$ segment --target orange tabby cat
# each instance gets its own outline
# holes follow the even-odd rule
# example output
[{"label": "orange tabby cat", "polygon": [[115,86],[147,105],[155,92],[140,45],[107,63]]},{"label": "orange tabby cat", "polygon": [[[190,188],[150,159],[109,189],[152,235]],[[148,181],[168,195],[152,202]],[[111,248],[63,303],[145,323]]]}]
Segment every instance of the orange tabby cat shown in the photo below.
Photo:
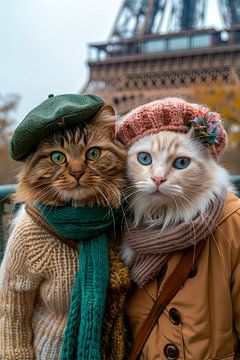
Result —
[{"label": "orange tabby cat", "polygon": [[105,106],[102,111],[98,113],[91,123],[87,125],[83,128],[77,127],[56,133],[40,142],[37,149],[28,159],[24,165],[19,177],[19,182],[14,200],[20,202],[25,202],[40,201],[50,205],[61,205],[68,204],[86,206],[91,206],[94,204],[105,206],[109,204],[115,207],[120,203],[120,191],[124,184],[124,178],[123,173],[126,155],[123,145],[114,140],[115,126],[115,121],[111,106]]},{"label": "orange tabby cat", "polygon": [[[14,200],[25,204],[16,216],[0,271],[0,359],[21,359],[65,359],[65,352],[60,356],[64,340],[64,333],[72,303],[75,283],[80,287],[85,280],[87,284],[83,291],[76,292],[79,304],[82,298],[90,297],[92,293],[95,306],[107,318],[102,327],[102,333],[96,332],[97,340],[100,336],[102,359],[123,360],[125,348],[125,332],[123,322],[123,310],[127,289],[131,285],[127,270],[109,244],[112,222],[104,233],[101,227],[108,221],[106,214],[114,215],[115,208],[120,206],[121,196],[120,192],[124,185],[124,170],[126,155],[125,147],[115,139],[115,115],[112,106],[103,106],[93,119],[79,126],[62,130],[42,140],[25,161],[19,177],[19,182]],[[66,218],[61,217],[59,223],[63,223],[70,235],[62,239],[61,234],[46,226],[46,219],[52,209],[58,211],[71,210],[71,215]],[[36,216],[28,209],[40,203],[48,209],[46,217]],[[107,306],[96,300],[95,291],[106,297]],[[74,351],[84,343],[78,340],[76,331]],[[80,224],[79,237],[74,238],[73,230]],[[81,284],[73,279],[82,275]],[[102,320],[97,310],[100,327]],[[97,355],[101,352],[97,342]],[[107,295],[100,289],[107,288]],[[99,273],[104,275],[97,281]],[[92,246],[94,253],[87,250]],[[104,248],[101,253],[99,243]],[[96,215],[99,211],[105,215]],[[81,261],[81,256],[88,260]],[[101,268],[102,261],[105,267]]]}]

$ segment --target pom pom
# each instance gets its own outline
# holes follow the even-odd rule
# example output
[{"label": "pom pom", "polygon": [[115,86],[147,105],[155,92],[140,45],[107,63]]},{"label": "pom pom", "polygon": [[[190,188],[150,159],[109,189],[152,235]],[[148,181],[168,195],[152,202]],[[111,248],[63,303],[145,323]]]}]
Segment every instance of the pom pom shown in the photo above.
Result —
[{"label": "pom pom", "polygon": [[206,143],[207,145],[211,147],[217,143],[221,140],[225,131],[224,130],[222,125],[222,121],[219,113],[209,111],[209,112],[200,114],[193,119],[189,121],[189,126],[193,127],[195,136],[199,138],[202,142]]}]

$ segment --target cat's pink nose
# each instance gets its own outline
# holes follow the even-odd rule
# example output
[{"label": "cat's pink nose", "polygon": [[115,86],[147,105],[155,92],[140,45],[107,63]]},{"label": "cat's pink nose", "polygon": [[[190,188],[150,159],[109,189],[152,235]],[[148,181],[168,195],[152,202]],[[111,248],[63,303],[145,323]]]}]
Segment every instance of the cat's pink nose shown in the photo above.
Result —
[{"label": "cat's pink nose", "polygon": [[152,176],[151,178],[156,185],[158,186],[162,183],[166,181],[166,178],[163,176]]}]

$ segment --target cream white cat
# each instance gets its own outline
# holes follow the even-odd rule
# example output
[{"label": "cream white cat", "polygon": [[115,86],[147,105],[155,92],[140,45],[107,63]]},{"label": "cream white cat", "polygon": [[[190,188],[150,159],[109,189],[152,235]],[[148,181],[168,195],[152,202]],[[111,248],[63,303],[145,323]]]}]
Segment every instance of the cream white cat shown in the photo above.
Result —
[{"label": "cream white cat", "polygon": [[[129,358],[137,353],[140,359],[181,359],[194,360],[221,359],[239,359],[240,319],[240,294],[239,290],[240,272],[240,199],[230,192],[230,177],[227,172],[218,162],[227,145],[227,135],[222,124],[221,115],[211,111],[203,105],[188,102],[179,98],[167,98],[157,100],[140,106],[124,116],[117,129],[117,137],[128,149],[127,172],[129,183],[127,188],[129,205],[132,211],[124,227],[122,257],[127,265],[134,285],[129,293],[126,309],[129,326],[133,340],[132,353]],[[142,338],[145,341],[140,348]]]},{"label": "cream white cat", "polygon": [[[208,207],[211,200],[221,194],[223,188],[231,188],[230,181],[230,177],[227,171],[213,159],[209,152],[207,147],[196,140],[192,130],[186,134],[167,131],[162,131],[158,133],[145,136],[134,143],[128,150],[127,171],[127,175],[131,185],[128,189],[128,195],[134,215],[134,225],[137,226],[142,220],[144,224],[151,226],[160,226],[163,228],[183,222],[187,222],[204,213]],[[124,247],[122,255],[126,263],[129,263],[131,256],[131,251],[128,247]]]}]

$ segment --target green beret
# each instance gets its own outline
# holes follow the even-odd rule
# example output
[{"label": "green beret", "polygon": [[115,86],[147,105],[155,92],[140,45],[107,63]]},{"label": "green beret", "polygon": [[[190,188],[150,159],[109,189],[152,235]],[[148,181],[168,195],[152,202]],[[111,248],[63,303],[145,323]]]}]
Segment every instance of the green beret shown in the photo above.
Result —
[{"label": "green beret", "polygon": [[49,95],[49,98],[36,107],[30,112],[27,115],[17,127],[9,143],[9,149],[11,157],[15,160],[22,160],[28,156],[30,152],[34,150],[35,146],[44,138],[60,130],[60,129],[72,127],[84,122],[91,120],[104,104],[104,100],[96,95],[90,94],[80,95],[82,94],[66,94],[64,95],[55,96]]}]

